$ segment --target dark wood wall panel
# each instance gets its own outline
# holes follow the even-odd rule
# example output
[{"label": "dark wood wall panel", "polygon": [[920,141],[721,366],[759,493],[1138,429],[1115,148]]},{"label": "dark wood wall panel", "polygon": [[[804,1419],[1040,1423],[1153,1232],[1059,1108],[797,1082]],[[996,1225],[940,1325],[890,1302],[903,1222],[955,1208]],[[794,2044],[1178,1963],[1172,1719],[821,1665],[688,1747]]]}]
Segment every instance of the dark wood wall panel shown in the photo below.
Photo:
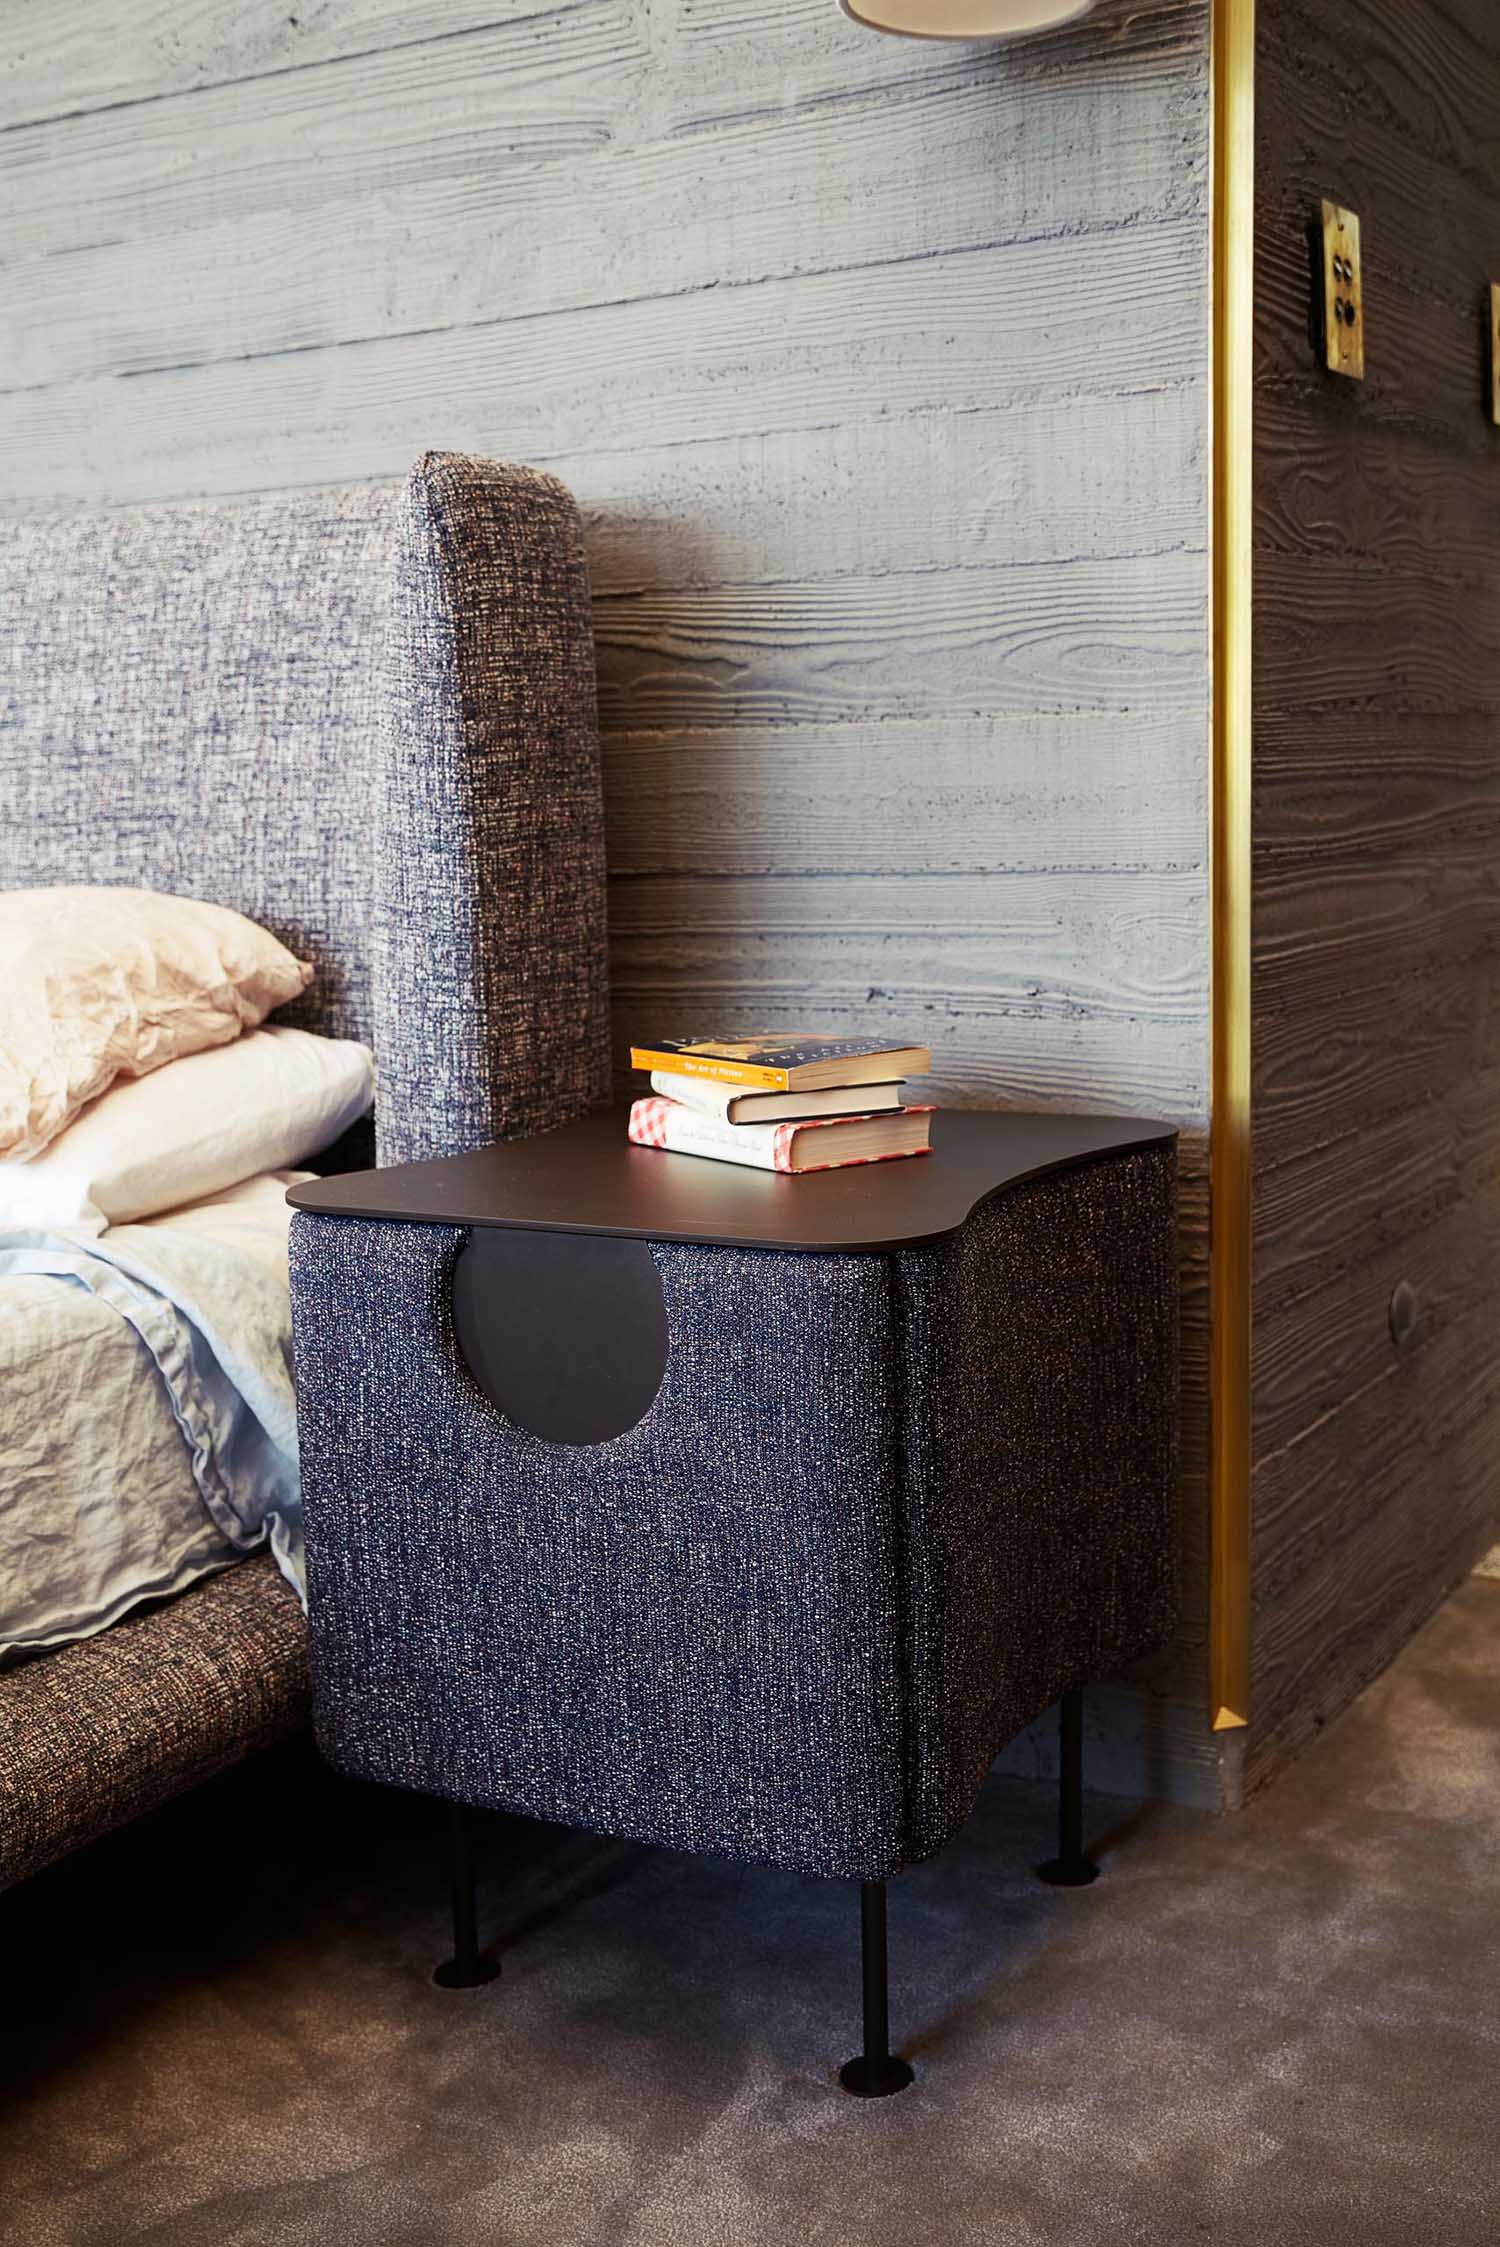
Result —
[{"label": "dark wood wall panel", "polygon": [[[1500,436],[1485,414],[1485,286],[1500,275],[1500,13],[1490,0],[1261,0],[1258,39],[1254,945],[1255,1322],[1254,1327],[1254,1700],[1248,1783],[1264,1781],[1386,1663],[1486,1544],[1500,1515],[1500,691]],[[1352,385],[1319,372],[1309,338],[1310,228],[1324,194],[1360,211],[1365,263],[1367,381]],[[1416,1290],[1419,1320],[1404,1346],[1393,1342],[1387,1308],[1399,1282]]]}]

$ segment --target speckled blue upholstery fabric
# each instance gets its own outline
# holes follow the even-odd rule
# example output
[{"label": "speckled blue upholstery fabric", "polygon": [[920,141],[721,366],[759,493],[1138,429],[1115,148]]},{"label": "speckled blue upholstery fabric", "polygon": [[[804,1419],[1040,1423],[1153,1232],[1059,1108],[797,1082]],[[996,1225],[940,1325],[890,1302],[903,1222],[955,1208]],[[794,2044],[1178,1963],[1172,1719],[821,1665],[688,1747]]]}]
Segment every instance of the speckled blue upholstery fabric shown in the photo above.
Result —
[{"label": "speckled blue upholstery fabric", "polygon": [[564,1121],[608,1093],[603,832],[588,588],[576,508],[562,485],[531,470],[431,453],[403,487],[350,487],[257,500],[0,520],[0,889],[73,882],[140,884],[240,908],[316,964],[316,982],[284,1019],[375,1044],[379,1066],[378,1145],[383,1162],[450,1152]]},{"label": "speckled blue upholstery fabric", "polygon": [[868,1880],[934,1851],[968,1812],[993,1754],[1064,1689],[1160,1641],[1171,1623],[1176,1301],[1172,1156],[1151,1151],[1088,1166],[989,1202],[955,1241],[908,1254],[830,1256],[653,1243],[671,1333],[668,1371],[655,1404],[629,1433],[587,1448],[548,1444],[506,1422],[472,1382],[454,1343],[448,1288],[462,1230],[298,1215],[293,1234],[293,1279],[318,1735],[329,1759],[350,1774],[636,1838]]},{"label": "speckled blue upholstery fabric", "polygon": [[418,1159],[548,1129],[599,1103],[610,1089],[604,838],[590,595],[577,508],[563,485],[539,472],[446,455],[428,455],[405,486],[397,514],[374,839],[374,1031],[379,1070],[377,1136],[382,1163]]},{"label": "speckled blue upholstery fabric", "polygon": [[[383,1161],[450,1152],[567,1121],[608,1093],[604,856],[590,606],[577,512],[563,486],[535,471],[431,453],[405,484],[294,493],[261,500],[0,519],[0,888],[76,883],[143,885],[238,907],[316,964],[312,989],[281,1018],[375,1044],[379,1075],[377,1142]],[[289,1728],[307,1696],[301,1615],[278,1581],[254,1564],[0,1682],[0,1888]],[[193,1693],[173,1693],[172,1679],[197,1670]],[[226,1678],[241,1706],[225,1711]]]}]

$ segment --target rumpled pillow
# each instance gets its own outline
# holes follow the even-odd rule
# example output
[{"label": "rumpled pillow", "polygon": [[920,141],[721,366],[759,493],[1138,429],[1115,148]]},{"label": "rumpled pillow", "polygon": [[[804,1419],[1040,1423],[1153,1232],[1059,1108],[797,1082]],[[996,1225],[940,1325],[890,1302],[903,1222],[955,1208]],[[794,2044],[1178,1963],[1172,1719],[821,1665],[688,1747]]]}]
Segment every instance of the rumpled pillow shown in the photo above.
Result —
[{"label": "rumpled pillow", "polygon": [[72,886],[0,893],[0,1161],[35,1157],[119,1077],[140,1077],[186,1055],[229,1043],[307,987],[314,972],[268,932],[229,908],[140,889]]},{"label": "rumpled pillow", "polygon": [[262,1172],[297,1167],[329,1145],[373,1105],[374,1057],[366,1045],[278,1026],[251,1032],[234,1043],[188,1056],[139,1080],[118,1082],[42,1154],[26,1162],[0,1163],[0,1227],[28,1229],[79,1228],[95,1232],[194,1202]]}]

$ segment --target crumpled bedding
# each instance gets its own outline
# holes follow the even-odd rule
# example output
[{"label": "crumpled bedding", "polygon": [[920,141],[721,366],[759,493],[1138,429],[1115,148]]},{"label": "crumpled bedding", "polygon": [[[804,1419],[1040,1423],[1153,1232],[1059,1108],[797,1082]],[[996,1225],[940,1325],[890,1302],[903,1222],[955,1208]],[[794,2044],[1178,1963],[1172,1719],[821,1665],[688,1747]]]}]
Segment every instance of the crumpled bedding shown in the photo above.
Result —
[{"label": "crumpled bedding", "polygon": [[305,1600],[287,1273],[287,1187],[309,1173],[267,1173],[184,1209],[101,1233],[0,1231],[0,1662],[94,1634],[140,1602],[175,1592],[269,1541],[282,1572]]}]

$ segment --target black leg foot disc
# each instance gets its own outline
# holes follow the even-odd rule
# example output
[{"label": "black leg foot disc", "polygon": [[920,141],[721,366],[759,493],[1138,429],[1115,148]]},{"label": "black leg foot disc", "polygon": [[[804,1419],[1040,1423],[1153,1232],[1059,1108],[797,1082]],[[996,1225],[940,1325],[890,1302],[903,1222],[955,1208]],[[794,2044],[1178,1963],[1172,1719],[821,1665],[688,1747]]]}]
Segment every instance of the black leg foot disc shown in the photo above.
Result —
[{"label": "black leg foot disc", "polygon": [[487,1985],[497,1979],[501,1972],[500,1963],[481,1957],[470,1961],[462,1961],[456,1958],[445,1961],[435,1969],[432,1977],[435,1984],[445,1989],[466,1989]]},{"label": "black leg foot disc", "polygon": [[1053,1858],[1036,1867],[1037,1877],[1046,1884],[1059,1887],[1085,1887],[1092,1884],[1099,1878],[1100,1868],[1095,1862],[1085,1857],[1067,1859]]},{"label": "black leg foot disc", "polygon": [[861,2098],[880,2098],[892,2095],[907,2088],[914,2081],[914,2070],[905,2060],[894,2056],[888,2057],[882,2062],[873,2062],[862,2054],[845,2063],[839,2073],[839,2081],[846,2092]]}]

